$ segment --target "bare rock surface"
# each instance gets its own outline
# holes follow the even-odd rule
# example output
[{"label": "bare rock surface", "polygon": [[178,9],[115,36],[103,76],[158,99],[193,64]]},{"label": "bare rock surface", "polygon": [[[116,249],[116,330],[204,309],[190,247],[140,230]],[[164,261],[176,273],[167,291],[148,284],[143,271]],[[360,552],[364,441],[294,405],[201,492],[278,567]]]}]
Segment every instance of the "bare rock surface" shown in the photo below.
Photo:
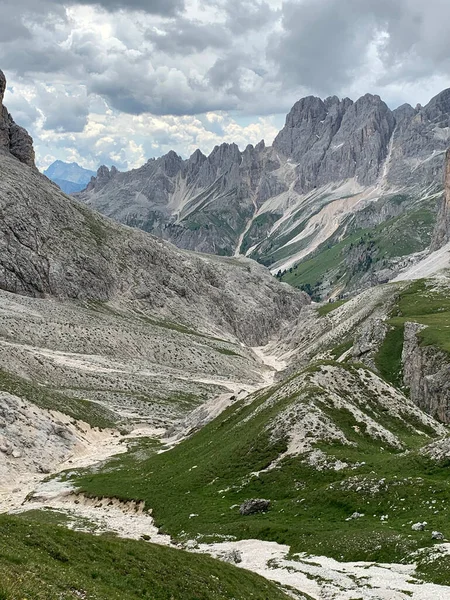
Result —
[{"label": "bare rock surface", "polygon": [[450,423],[450,362],[446,353],[432,346],[422,346],[417,334],[425,327],[417,323],[406,322],[405,326],[404,343],[402,357],[404,368],[404,383],[409,387],[411,399],[423,410],[445,423]]},{"label": "bare rock surface", "polygon": [[31,167],[36,167],[34,162],[35,156],[33,146],[33,140],[26,130],[15,123],[13,119],[3,104],[4,95],[6,88],[6,79],[3,72],[0,69],[0,154],[10,154],[21,162]]},{"label": "bare rock surface", "polygon": [[437,250],[450,241],[450,149],[448,149],[446,153],[445,166],[445,182],[444,195],[439,212],[431,246],[431,250]]}]

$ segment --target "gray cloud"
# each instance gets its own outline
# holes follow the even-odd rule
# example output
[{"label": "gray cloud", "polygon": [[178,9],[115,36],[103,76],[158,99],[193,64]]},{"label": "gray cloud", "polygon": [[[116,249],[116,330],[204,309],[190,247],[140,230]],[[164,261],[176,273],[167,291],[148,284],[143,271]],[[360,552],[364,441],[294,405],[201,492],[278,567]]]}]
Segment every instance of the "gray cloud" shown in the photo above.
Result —
[{"label": "gray cloud", "polygon": [[[450,37],[447,32],[450,4],[441,0],[315,0],[285,0],[280,9],[277,0],[203,0],[188,4],[181,0],[0,0],[0,67],[6,71],[10,83],[28,86],[28,99],[21,104],[16,94],[10,93],[11,108],[25,125],[39,121],[37,129],[45,139],[61,138],[65,144],[74,132],[81,152],[81,140],[88,130],[83,131],[90,111],[100,116],[95,129],[102,132],[102,119],[106,113],[137,115],[175,116],[198,115],[212,111],[232,111],[245,117],[243,122],[260,115],[286,112],[297,98],[311,93],[322,96],[333,94],[356,96],[368,91],[376,93],[394,103],[425,101],[450,82]],[[85,10],[77,9],[76,4],[94,7],[94,18],[88,24]],[[213,121],[207,133],[221,136],[221,123]],[[185,142],[177,139],[176,127],[170,138],[179,151]],[[112,154],[118,154],[124,138],[116,139]],[[127,137],[133,136],[133,130],[127,130]]]},{"label": "gray cloud", "polygon": [[236,34],[244,34],[249,31],[254,30],[258,30],[270,24],[274,25],[280,15],[280,11],[272,9],[268,2],[259,0],[216,0],[216,5],[222,8],[226,15],[226,21],[227,25],[232,32]]},{"label": "gray cloud", "polygon": [[321,93],[328,94],[349,82],[365,59],[368,45],[373,38],[375,31],[373,15],[369,13],[361,18],[360,4],[367,4],[366,0],[306,0],[301,3],[290,0],[284,3],[282,20],[284,32],[279,36],[274,36],[269,51],[270,56],[278,66],[278,75],[286,86],[303,86]]},{"label": "gray cloud", "polygon": [[212,94],[203,82],[194,80],[181,70],[163,66],[150,70],[146,58],[131,64],[119,57],[115,61],[107,70],[100,74],[91,74],[88,90],[105,98],[110,105],[120,111],[136,115],[148,112],[157,115],[191,115],[216,110],[233,108],[228,100],[220,94]]},{"label": "gray cloud", "polygon": [[72,93],[68,94],[64,90],[49,92],[42,88],[39,92],[38,101],[46,114],[44,125],[44,130],[52,130],[60,132],[82,132],[87,122],[89,111],[89,103],[85,93],[80,93],[76,94]]},{"label": "gray cloud", "polygon": [[5,103],[9,111],[13,116],[16,123],[28,129],[32,127],[40,115],[35,104],[28,101],[24,96],[19,93],[15,93],[14,90],[8,90],[5,99]]},{"label": "gray cloud", "polygon": [[[72,4],[95,5],[100,6],[108,11],[129,10],[138,10],[152,14],[166,16],[171,16],[184,9],[184,0],[65,0],[64,4]],[[58,0],[54,0],[53,1],[58,2]]]},{"label": "gray cloud", "polygon": [[384,75],[377,81],[380,85],[423,77],[430,77],[431,73],[442,73],[450,75],[450,37],[445,32],[450,14],[450,4],[437,0],[430,0],[426,3],[417,0],[307,0],[301,2],[288,0],[284,3],[282,17],[283,31],[281,35],[274,35],[267,53],[278,67],[278,76],[285,86],[291,87],[300,85],[322,94],[339,93],[363,75],[376,43],[379,59],[384,68]]},{"label": "gray cloud", "polygon": [[64,10],[64,6],[74,5],[76,4],[83,5],[98,6],[108,11],[112,12],[122,10],[137,10],[152,14],[164,16],[173,16],[184,9],[184,0],[65,0],[62,2],[58,0],[1,0],[0,5],[4,4],[7,8],[20,6],[21,10],[28,10],[34,12],[45,12],[45,5],[49,6],[53,4],[59,10]]},{"label": "gray cloud", "polygon": [[182,54],[200,52],[209,48],[213,48],[220,49],[229,47],[232,41],[230,34],[224,26],[220,24],[205,24],[195,20],[190,20],[186,18],[181,18],[172,21],[167,24],[163,30],[157,28],[147,31],[146,38],[153,43],[158,50],[170,54]]}]

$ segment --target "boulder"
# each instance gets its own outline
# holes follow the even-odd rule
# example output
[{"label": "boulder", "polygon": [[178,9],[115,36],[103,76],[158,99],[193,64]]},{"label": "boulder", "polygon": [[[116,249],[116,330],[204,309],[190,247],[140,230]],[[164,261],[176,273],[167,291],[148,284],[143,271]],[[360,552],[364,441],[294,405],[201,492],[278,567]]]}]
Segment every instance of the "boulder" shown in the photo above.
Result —
[{"label": "boulder", "polygon": [[354,512],[351,516],[346,519],[346,521],[355,520],[364,517],[364,513]]},{"label": "boulder", "polygon": [[232,564],[240,564],[242,561],[242,552],[236,549],[234,549],[222,555],[222,557],[221,557],[223,561],[228,562]]},{"label": "boulder", "polygon": [[240,515],[248,515],[266,512],[269,510],[271,504],[270,500],[260,499],[250,499],[241,504],[240,509]]},{"label": "boulder", "polygon": [[427,524],[427,522],[419,522],[414,524],[413,524],[411,528],[414,531],[424,531]]}]

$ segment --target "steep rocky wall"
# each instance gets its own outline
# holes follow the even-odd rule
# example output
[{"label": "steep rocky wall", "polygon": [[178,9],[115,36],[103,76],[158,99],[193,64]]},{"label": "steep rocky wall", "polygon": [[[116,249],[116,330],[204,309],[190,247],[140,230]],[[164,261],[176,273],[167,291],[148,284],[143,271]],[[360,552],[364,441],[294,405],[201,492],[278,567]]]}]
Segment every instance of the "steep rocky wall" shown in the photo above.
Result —
[{"label": "steep rocky wall", "polygon": [[33,147],[33,140],[26,130],[16,124],[3,103],[4,94],[6,89],[6,78],[0,69],[0,153],[9,154],[31,167],[35,167],[35,155]]},{"label": "steep rocky wall", "polygon": [[424,326],[418,323],[408,322],[405,325],[404,343],[402,357],[404,372],[404,383],[409,387],[411,400],[424,411],[445,423],[450,423],[450,364],[449,357],[443,352],[432,346],[420,346],[418,334]]},{"label": "steep rocky wall", "polygon": [[437,219],[436,227],[431,246],[431,251],[439,249],[450,240],[450,149],[448,149],[446,153],[445,166],[445,193]]}]

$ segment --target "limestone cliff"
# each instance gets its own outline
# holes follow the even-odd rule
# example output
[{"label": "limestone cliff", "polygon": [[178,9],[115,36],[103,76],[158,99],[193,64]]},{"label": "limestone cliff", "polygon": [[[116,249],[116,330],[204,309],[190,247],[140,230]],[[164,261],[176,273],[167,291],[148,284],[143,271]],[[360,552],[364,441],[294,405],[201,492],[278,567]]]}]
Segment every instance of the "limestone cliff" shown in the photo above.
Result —
[{"label": "limestone cliff", "polygon": [[445,168],[445,177],[444,181],[445,191],[444,195],[438,216],[433,238],[431,246],[431,250],[436,250],[440,248],[445,244],[450,241],[450,149],[448,149],[446,153]]},{"label": "limestone cliff", "polygon": [[407,322],[405,326],[404,343],[402,357],[404,377],[404,381],[410,390],[410,397],[417,406],[434,417],[445,423],[450,423],[450,364],[449,357],[442,351],[433,346],[421,346],[418,337],[419,332],[424,326],[417,323]]},{"label": "limestone cliff", "polygon": [[6,108],[3,104],[4,95],[6,88],[6,78],[0,69],[0,153],[12,155],[20,161],[31,167],[35,167],[35,156],[33,146],[33,140],[26,130],[16,124]]}]

